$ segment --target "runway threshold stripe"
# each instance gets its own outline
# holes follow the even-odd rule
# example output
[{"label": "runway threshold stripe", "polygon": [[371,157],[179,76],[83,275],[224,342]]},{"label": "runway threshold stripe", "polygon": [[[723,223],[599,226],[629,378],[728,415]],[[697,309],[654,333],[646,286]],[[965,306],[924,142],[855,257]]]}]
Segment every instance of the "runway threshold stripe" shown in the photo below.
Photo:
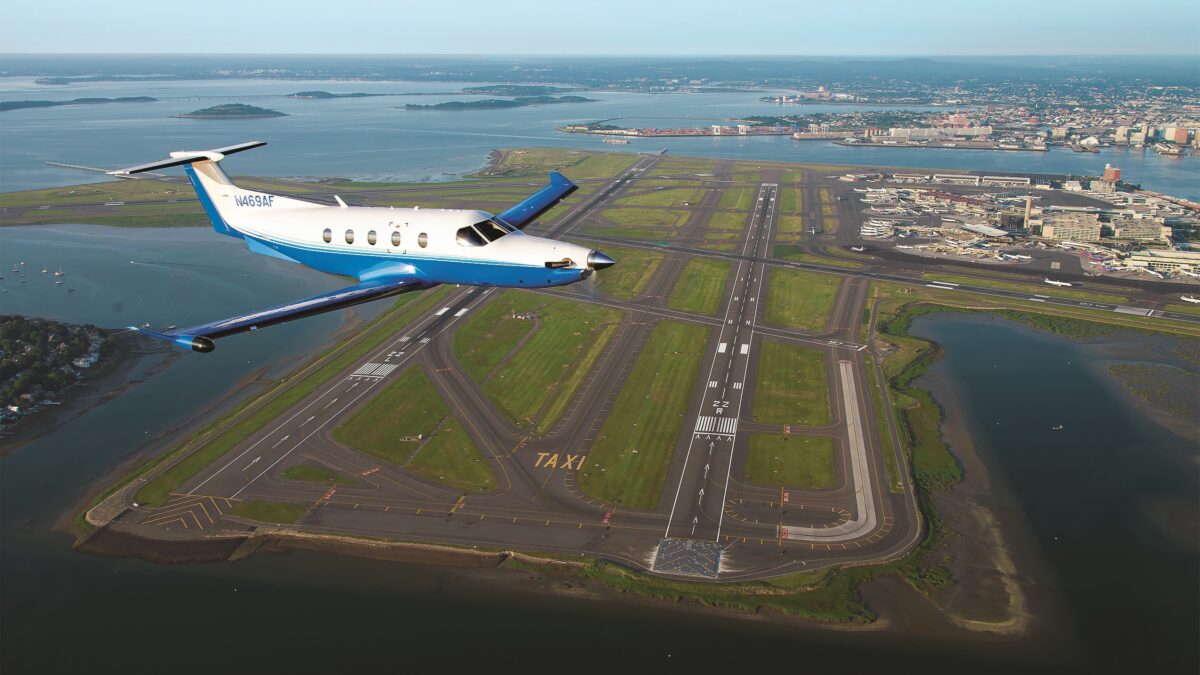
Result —
[{"label": "runway threshold stripe", "polygon": [[384,365],[376,362],[368,362],[359,367],[352,375],[369,375],[381,366]]},{"label": "runway threshold stripe", "polygon": [[371,375],[378,377],[383,377],[394,371],[398,366],[395,364],[382,364],[377,367]]}]

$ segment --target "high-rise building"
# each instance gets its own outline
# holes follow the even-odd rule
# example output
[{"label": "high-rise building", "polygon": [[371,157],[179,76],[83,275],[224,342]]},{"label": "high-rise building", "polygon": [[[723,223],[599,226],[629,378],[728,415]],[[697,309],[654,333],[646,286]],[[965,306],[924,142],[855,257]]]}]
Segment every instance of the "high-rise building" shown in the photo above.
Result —
[{"label": "high-rise building", "polygon": [[1127,143],[1129,138],[1130,128],[1127,126],[1118,126],[1114,133],[1114,142],[1120,144]]},{"label": "high-rise building", "polygon": [[1189,133],[1189,129],[1182,127],[1175,127],[1172,136],[1167,139],[1172,141],[1178,144],[1185,145],[1187,144]]},{"label": "high-rise building", "polygon": [[1117,182],[1120,181],[1121,176],[1121,172],[1120,168],[1111,166],[1111,164],[1106,164],[1103,175],[1103,179],[1107,181]]}]

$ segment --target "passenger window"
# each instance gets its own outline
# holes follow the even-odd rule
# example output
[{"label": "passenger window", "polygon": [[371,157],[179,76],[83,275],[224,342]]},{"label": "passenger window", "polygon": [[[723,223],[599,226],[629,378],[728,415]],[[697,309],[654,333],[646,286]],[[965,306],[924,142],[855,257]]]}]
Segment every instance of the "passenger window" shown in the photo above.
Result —
[{"label": "passenger window", "polygon": [[323,233],[323,241],[326,243],[331,243],[332,237],[332,231],[330,228],[326,228]]},{"label": "passenger window", "polygon": [[473,228],[469,226],[459,229],[456,237],[458,245],[462,246],[471,247],[483,246],[487,243],[479,233]]},{"label": "passenger window", "polygon": [[370,230],[367,235],[367,240],[368,244],[374,246],[377,242],[377,236],[375,230]]},{"label": "passenger window", "polygon": [[391,235],[391,245],[394,247],[399,247],[401,244],[401,235],[399,231],[393,231]]},{"label": "passenger window", "polygon": [[355,236],[354,235],[354,231],[348,229],[345,234],[345,240],[347,244],[353,244]]},{"label": "passenger window", "polygon": [[418,243],[421,248],[427,247],[428,241],[428,235],[425,233],[420,233],[418,237]]}]

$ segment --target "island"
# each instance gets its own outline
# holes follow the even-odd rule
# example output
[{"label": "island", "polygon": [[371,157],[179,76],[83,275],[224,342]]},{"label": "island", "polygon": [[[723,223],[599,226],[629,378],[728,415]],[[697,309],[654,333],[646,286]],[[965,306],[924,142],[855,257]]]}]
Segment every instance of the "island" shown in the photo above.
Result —
[{"label": "island", "polygon": [[98,97],[78,98],[70,100],[60,101],[35,100],[9,101],[0,102],[0,112],[22,109],[54,107],[72,105],[84,105],[114,103],[132,103],[153,102],[159,100],[152,97],[144,96],[136,96],[134,97],[124,97],[110,98]]},{"label": "island", "polygon": [[263,108],[251,105],[234,103],[235,104],[224,104],[183,114],[175,115],[176,118],[202,119],[257,118],[286,116],[286,114],[276,110]]},{"label": "island", "polygon": [[466,110],[512,108],[540,105],[593,102],[595,99],[572,95],[566,96],[540,96],[521,96],[510,99],[486,99],[475,101],[452,101],[426,105],[420,104],[408,104],[404,105],[404,110]]},{"label": "island", "polygon": [[386,94],[357,92],[353,93],[334,93],[318,90],[312,91],[302,91],[287,95],[286,98],[313,100],[318,100],[344,98],[356,98],[380,96],[386,96]]},{"label": "island", "polygon": [[71,325],[50,320],[11,315],[0,318],[0,422],[14,422],[48,405],[59,405],[65,390],[98,369],[97,364],[111,354],[115,347],[115,339],[94,325]]}]

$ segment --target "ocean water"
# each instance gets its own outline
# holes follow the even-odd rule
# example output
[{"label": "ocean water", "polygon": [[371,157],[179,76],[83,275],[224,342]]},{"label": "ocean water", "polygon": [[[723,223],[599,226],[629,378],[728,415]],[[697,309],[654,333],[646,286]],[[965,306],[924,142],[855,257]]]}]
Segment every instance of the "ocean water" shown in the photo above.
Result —
[{"label": "ocean water", "polygon": [[[170,368],[0,461],[0,665],[5,672],[59,672],[168,662],[173,670],[401,668],[429,664],[449,669],[544,664],[644,669],[703,668],[724,664],[762,668],[884,668],[938,672],[1062,672],[1061,664],[1040,664],[1002,641],[918,642],[902,634],[839,633],[688,614],[663,608],[545,596],[477,581],[463,572],[318,554],[258,555],[237,563],[168,566],[79,555],[52,525],[102,476],[143,449],[147,440],[184,424],[263,364],[304,354],[325,344],[346,315],[335,313],[224,340],[212,355],[185,354]],[[1194,657],[1195,552],[1176,548],[1147,526],[1147,494],[1196,504],[1194,449],[1147,421],[1083,370],[1063,365],[1089,358],[1078,344],[1008,324],[925,316],[915,328],[943,343],[947,356],[934,369],[960,382],[971,431],[1016,486],[1046,555],[1061,575],[1087,654],[1079,672],[1171,672]],[[596,103],[494,111],[406,112],[394,106],[447,100],[462,84],[250,81],[88,84],[49,88],[13,78],[0,80],[0,100],[148,95],[164,99],[152,104],[82,106],[0,113],[0,190],[66,185],[91,179],[88,174],[44,166],[47,160],[113,167],[157,158],[168,150],[211,147],[260,137],[273,145],[230,160],[233,173],[441,181],[479,168],[494,147],[538,145],[611,149],[594,138],[558,134],[554,125],[623,115],[638,125],[701,124],[727,116],[778,110],[751,94],[651,95],[601,92]],[[0,229],[0,271],[5,277],[0,310],[110,326],[197,322],[336,288],[342,281],[247,252],[240,243],[201,228],[133,230],[79,225]],[[721,157],[1018,171],[1096,173],[1108,160],[1148,187],[1200,199],[1196,158],[1169,160],[1137,151],[1107,150],[1099,155],[842,148],[775,137],[640,140],[619,149]],[[288,112],[290,117],[259,120],[179,120],[170,115],[224,102],[247,102]],[[298,102],[281,96],[304,88],[334,91],[440,92],[444,94]],[[1044,439],[1020,428],[1027,409],[1057,413],[1038,422],[1088,430]],[[71,294],[41,273],[42,266],[65,271]],[[24,260],[26,285],[10,269]],[[367,304],[360,317],[382,309]]]},{"label": "ocean water", "polygon": [[[230,160],[228,167],[233,174],[291,177],[334,176],[363,180],[435,181],[453,179],[483,167],[491,150],[504,147],[547,146],[629,152],[667,151],[678,155],[857,165],[987,170],[1004,172],[1099,175],[1107,162],[1122,167],[1124,179],[1156,190],[1200,200],[1200,157],[1165,158],[1148,149],[1106,148],[1096,155],[1055,149],[1045,153],[934,149],[845,147],[822,141],[796,142],[787,137],[715,137],[638,139],[614,149],[599,137],[557,132],[556,127],[571,123],[607,119],[626,126],[705,126],[747,115],[849,111],[855,106],[781,106],[756,100],[765,92],[674,94],[649,94],[605,91],[579,92],[596,102],[494,110],[442,111],[404,111],[403,104],[482,99],[451,95],[470,83],[386,82],[308,82],[263,80],[82,83],[51,87],[32,84],[31,78],[0,78],[0,100],[67,100],[82,97],[152,96],[161,100],[151,103],[87,105],[0,112],[0,190],[8,191],[67,185],[98,179],[97,175],[45,165],[46,160],[112,169],[156,159],[171,150],[212,148],[245,140],[265,140],[273,145]],[[256,119],[175,119],[173,115],[232,101],[288,112],[289,117]],[[286,94],[313,89],[342,93],[357,92],[399,94],[392,96],[323,100],[288,99]]]},{"label": "ocean water", "polygon": [[[940,343],[945,353],[926,376],[946,380],[964,425],[990,471],[1009,486],[1028,522],[1039,555],[1051,565],[1064,596],[1090,672],[1191,673],[1200,661],[1200,549],[1200,531],[1195,507],[1200,501],[1196,427],[1188,439],[1156,423],[1117,394],[1104,368],[1117,355],[1141,344],[1138,336],[1105,340],[1113,349],[1072,341],[1007,321],[984,316],[952,314],[918,317],[910,332]],[[1165,353],[1160,360],[1199,370]]]}]

